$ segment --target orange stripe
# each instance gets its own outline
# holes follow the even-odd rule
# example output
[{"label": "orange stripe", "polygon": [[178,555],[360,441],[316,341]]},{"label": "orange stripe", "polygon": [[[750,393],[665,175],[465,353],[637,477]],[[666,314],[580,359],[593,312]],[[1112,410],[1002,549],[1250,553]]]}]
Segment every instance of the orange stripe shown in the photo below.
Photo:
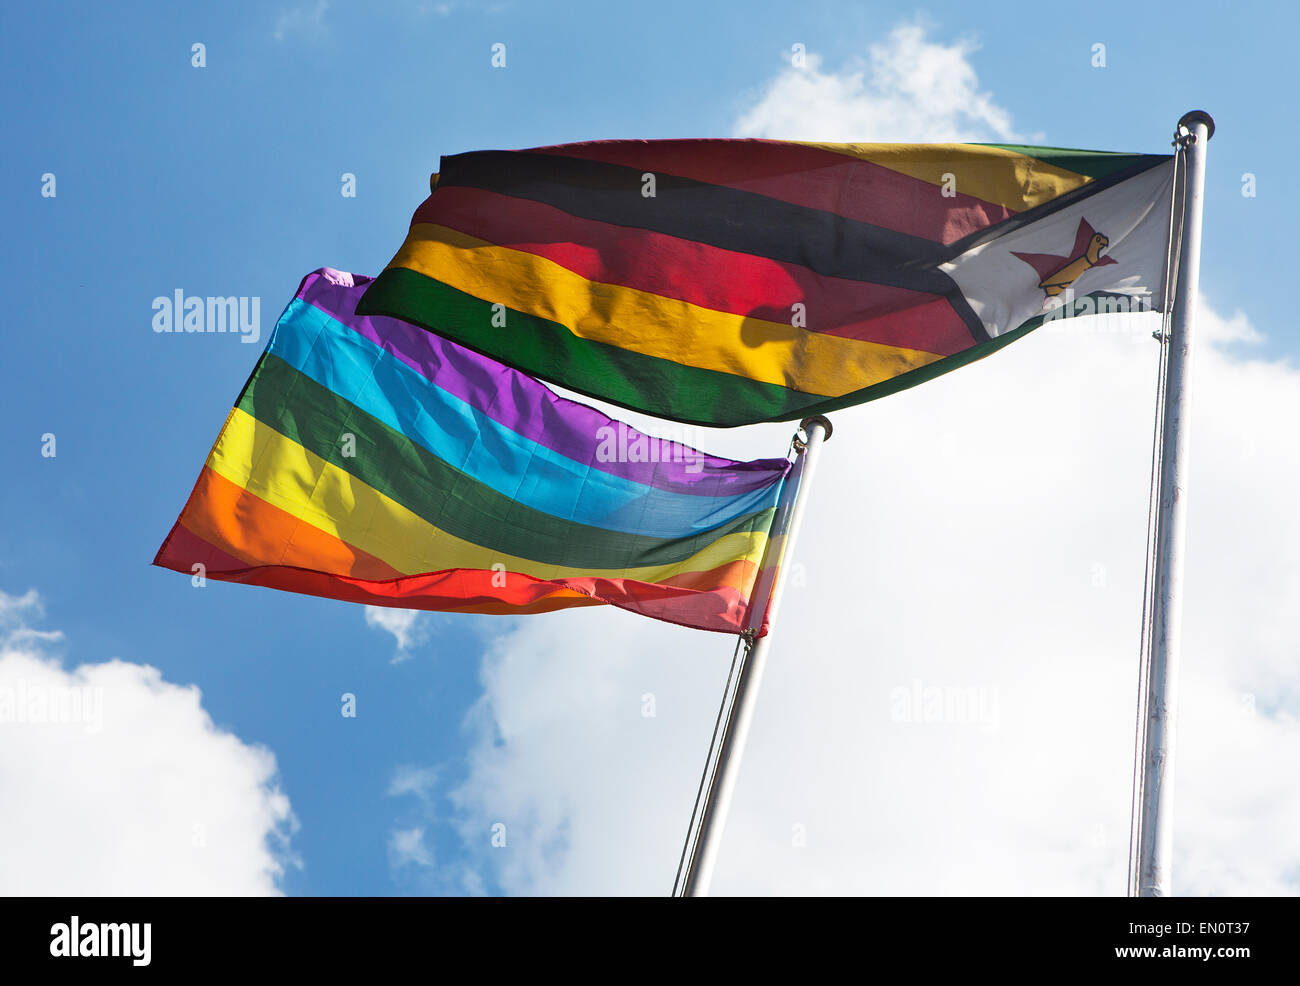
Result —
[{"label": "orange stripe", "polygon": [[292,516],[216,473],[205,465],[181,521],[190,531],[222,550],[253,565],[286,565],[370,580],[394,579],[403,574],[380,559]]},{"label": "orange stripe", "polygon": [[[407,576],[378,558],[299,519],[233,483],[204,466],[190,502],[180,519],[186,529],[210,544],[252,566],[282,565],[379,582]],[[744,592],[753,586],[757,564],[741,559],[704,571],[687,571],[654,584],[707,592],[723,588]],[[559,588],[558,592],[568,595],[573,591]],[[516,575],[506,571],[506,578]]]}]

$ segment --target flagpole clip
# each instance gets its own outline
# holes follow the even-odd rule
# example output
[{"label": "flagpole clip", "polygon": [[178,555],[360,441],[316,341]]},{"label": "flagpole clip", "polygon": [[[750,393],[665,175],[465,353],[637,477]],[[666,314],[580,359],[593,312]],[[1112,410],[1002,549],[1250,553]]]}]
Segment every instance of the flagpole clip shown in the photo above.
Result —
[{"label": "flagpole clip", "polygon": [[1185,148],[1197,142],[1197,138],[1193,126],[1197,123],[1205,124],[1207,141],[1214,136],[1215,125],[1212,117],[1206,112],[1202,110],[1193,110],[1183,115],[1178,122],[1173,143],[1176,146]]},{"label": "flagpole clip", "polygon": [[802,455],[809,445],[806,438],[801,437],[801,433],[806,436],[808,426],[815,422],[821,424],[825,432],[823,441],[828,441],[833,433],[833,427],[829,419],[821,415],[814,415],[802,420],[797,431],[792,439],[792,447],[797,455]]}]

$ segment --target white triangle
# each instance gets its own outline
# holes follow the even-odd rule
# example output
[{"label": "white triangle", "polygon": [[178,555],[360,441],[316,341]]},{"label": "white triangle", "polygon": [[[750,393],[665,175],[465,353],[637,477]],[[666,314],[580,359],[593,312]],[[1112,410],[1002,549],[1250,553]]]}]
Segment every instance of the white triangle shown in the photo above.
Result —
[{"label": "white triangle", "polygon": [[1050,297],[1040,285],[1040,273],[1014,253],[1050,254],[1069,261],[1081,219],[1086,221],[1109,241],[1100,254],[1116,262],[1083,270],[1069,287],[1075,298],[1100,290],[1133,296],[1135,309],[1162,310],[1173,191],[1173,159],[1101,191],[1037,221],[1011,230],[960,255],[939,268],[951,275],[992,337],[1004,334],[1058,305],[1067,296]]}]

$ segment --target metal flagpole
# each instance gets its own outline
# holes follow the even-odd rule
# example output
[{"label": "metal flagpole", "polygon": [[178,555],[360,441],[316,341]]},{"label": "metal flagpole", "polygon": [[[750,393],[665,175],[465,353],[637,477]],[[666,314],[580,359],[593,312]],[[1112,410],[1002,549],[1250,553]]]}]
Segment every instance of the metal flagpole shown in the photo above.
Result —
[{"label": "metal flagpole", "polygon": [[[784,571],[790,559],[806,507],[819,449],[832,432],[829,420],[817,415],[800,423],[807,442],[796,441],[797,460],[788,482],[795,481],[793,499],[783,498],[790,512],[776,566],[765,561],[764,570],[771,573],[770,602],[767,609],[768,633],[751,644],[741,659],[732,702],[725,702],[719,716],[720,738],[716,745],[716,765],[711,768],[715,753],[712,749],[700,790],[704,805],[696,827],[694,818],[683,854],[683,868],[674,895],[697,897],[707,896],[747,737],[785,583]],[[754,606],[755,622],[762,623],[761,608]],[[755,600],[765,598],[761,586],[756,587]],[[774,529],[782,522],[778,512]]]},{"label": "metal flagpole", "polygon": [[1187,113],[1179,120],[1180,142],[1185,153],[1186,173],[1181,230],[1181,245],[1168,348],[1163,408],[1150,661],[1147,680],[1138,846],[1138,896],[1170,896],[1170,875],[1180,629],[1183,595],[1184,542],[1187,500],[1190,364],[1198,292],[1206,148],[1215,126],[1208,113],[1199,110]]}]

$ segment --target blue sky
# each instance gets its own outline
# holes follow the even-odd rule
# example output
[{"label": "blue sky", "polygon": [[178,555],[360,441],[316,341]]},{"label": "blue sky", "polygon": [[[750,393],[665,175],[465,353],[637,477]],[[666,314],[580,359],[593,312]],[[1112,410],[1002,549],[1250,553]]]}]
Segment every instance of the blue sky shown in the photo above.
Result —
[{"label": "blue sky", "polygon": [[[1294,87],[1295,11],[1268,4],[1187,4],[1178,19],[1154,5],[1098,2],[1077,7],[933,2],[921,8],[871,3],[359,3],[283,4],[7,4],[0,13],[5,140],[0,162],[8,233],[0,250],[11,283],[0,416],[6,480],[0,487],[0,589],[14,596],[35,589],[71,663],[114,657],[159,668],[167,681],[197,685],[216,725],[273,752],[298,825],[291,842],[299,861],[279,882],[287,894],[388,894],[450,888],[442,874],[391,863],[389,836],[413,817],[442,869],[473,869],[487,893],[516,889],[454,823],[447,795],[464,781],[475,742],[464,720],[484,693],[483,656],[512,620],[430,616],[408,659],[393,663],[394,641],[347,604],[216,583],[197,591],[181,576],[148,565],[188,493],[209,446],[260,350],[232,336],[160,336],[151,331],[152,298],[172,294],[260,296],[263,339],[304,273],[321,266],[377,274],[397,247],[441,154],[604,137],[728,136],[787,65],[791,44],[803,43],[827,73],[844,71],[901,23],[923,23],[934,43],[978,42],[967,60],[1020,132],[1059,146],[1162,153],[1180,113],[1201,106],[1215,115],[1219,132],[1211,148],[1202,288],[1221,312],[1245,308],[1263,335],[1254,355],[1274,362],[1300,353],[1291,307],[1270,271],[1283,268],[1298,207],[1285,188],[1298,137],[1279,112]],[[387,792],[403,764],[437,770],[425,791],[432,807]],[[341,693],[358,695],[357,719],[339,716]],[[1257,175],[1258,198],[1241,196],[1242,173]],[[492,43],[507,44],[506,68],[490,66]],[[632,636],[641,626],[623,615],[606,625]],[[340,196],[342,173],[356,174],[357,197]],[[1094,42],[1107,45],[1105,69],[1089,64]],[[41,175],[56,175],[57,197],[41,197]],[[57,436],[57,457],[40,456],[44,433]],[[193,43],[206,45],[206,68],[191,67]]]}]

